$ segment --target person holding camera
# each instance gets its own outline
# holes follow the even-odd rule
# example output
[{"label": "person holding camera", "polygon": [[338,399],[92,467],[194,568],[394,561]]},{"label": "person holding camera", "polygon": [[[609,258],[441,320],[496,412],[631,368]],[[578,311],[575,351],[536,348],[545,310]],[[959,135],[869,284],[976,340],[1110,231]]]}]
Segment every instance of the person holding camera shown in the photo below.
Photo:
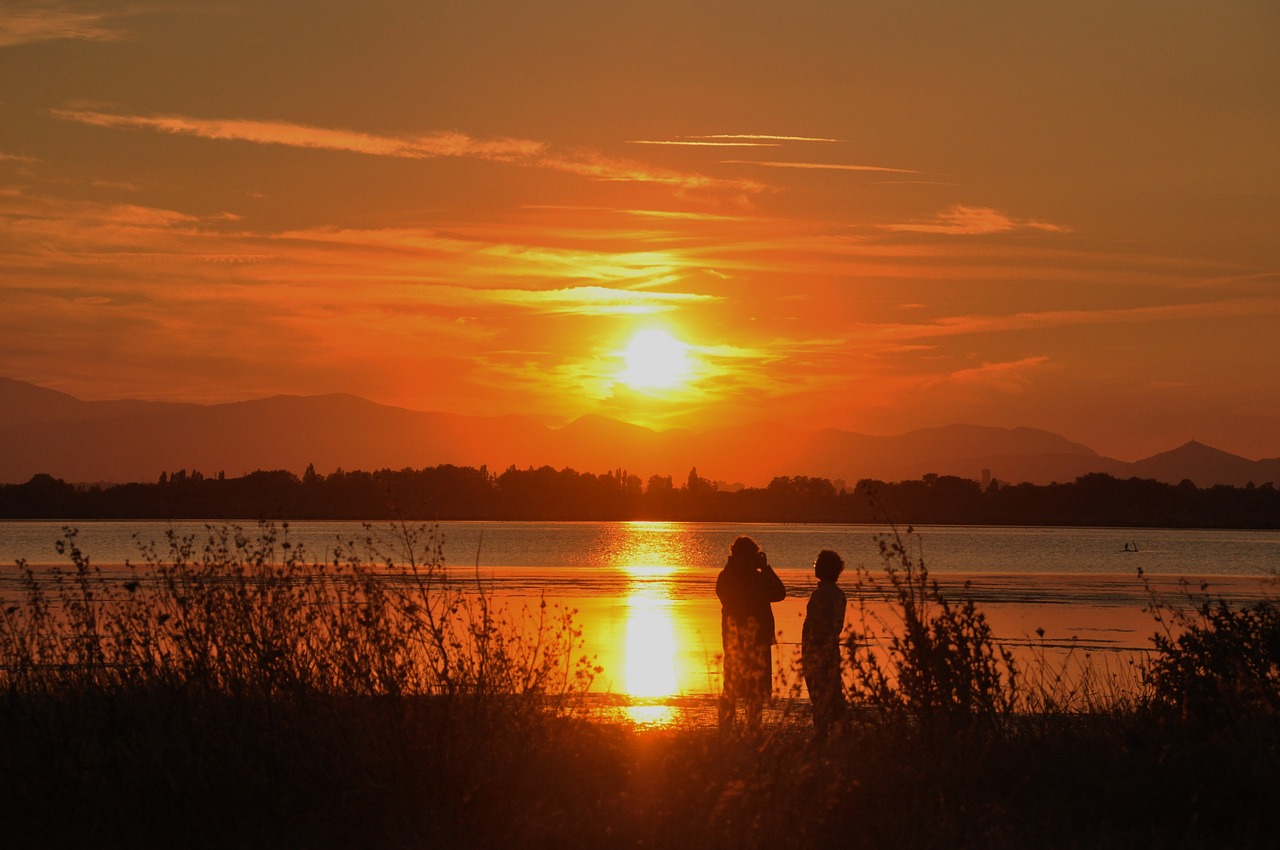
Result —
[{"label": "person holding camera", "polygon": [[717,578],[716,592],[722,606],[722,638],[724,657],[724,687],[718,703],[719,724],[722,729],[729,729],[735,723],[738,700],[744,702],[747,727],[754,730],[759,724],[763,705],[772,693],[772,646],[776,643],[775,626],[771,603],[785,598],[786,589],[756,542],[750,537],[740,536],[733,542],[727,563]]}]

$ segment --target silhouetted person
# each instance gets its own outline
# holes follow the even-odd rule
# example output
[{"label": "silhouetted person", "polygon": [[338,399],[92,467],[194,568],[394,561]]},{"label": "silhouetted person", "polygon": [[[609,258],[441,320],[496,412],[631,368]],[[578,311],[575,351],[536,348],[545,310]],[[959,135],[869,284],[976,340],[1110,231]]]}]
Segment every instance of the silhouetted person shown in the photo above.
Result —
[{"label": "silhouetted person", "polygon": [[814,566],[814,572],[819,581],[808,601],[802,633],[801,666],[811,702],[813,719],[818,740],[825,739],[830,729],[842,722],[845,710],[841,670],[840,637],[844,624],[847,602],[845,592],[836,584],[844,568],[843,559],[833,550],[823,550],[818,554]]},{"label": "silhouetted person", "polygon": [[755,541],[743,535],[733,542],[727,564],[717,577],[716,592],[722,606],[722,637],[724,656],[724,688],[718,704],[720,728],[728,728],[734,724],[738,699],[744,702],[748,728],[758,727],[763,705],[772,692],[772,645],[776,642],[774,619],[770,603],[786,598],[785,588]]}]

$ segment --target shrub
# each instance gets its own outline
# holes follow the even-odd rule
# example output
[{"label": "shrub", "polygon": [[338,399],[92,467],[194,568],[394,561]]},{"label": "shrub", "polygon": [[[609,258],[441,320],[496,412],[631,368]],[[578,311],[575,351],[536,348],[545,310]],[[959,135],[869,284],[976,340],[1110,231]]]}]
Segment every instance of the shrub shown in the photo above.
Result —
[{"label": "shrub", "polygon": [[[1239,607],[1203,596],[1190,612],[1179,610],[1171,611],[1153,600],[1151,609],[1162,629],[1151,638],[1157,652],[1150,662],[1148,682],[1155,705],[1176,710],[1185,720],[1215,724],[1233,724],[1252,717],[1276,715],[1280,710],[1280,608],[1266,600]],[[1207,586],[1200,585],[1201,594],[1207,593]]]},{"label": "shrub", "polygon": [[[913,555],[896,527],[891,534],[877,538],[883,566],[883,581],[861,568],[856,571],[853,588],[859,600],[857,624],[846,636],[849,671],[846,676],[853,701],[870,705],[883,715],[907,716],[923,721],[992,720],[1009,715],[1016,704],[1017,671],[1011,654],[995,642],[990,626],[971,599],[956,604],[944,597],[936,581],[931,580],[922,555]],[[897,622],[888,623],[865,604],[868,597],[888,600]]]}]

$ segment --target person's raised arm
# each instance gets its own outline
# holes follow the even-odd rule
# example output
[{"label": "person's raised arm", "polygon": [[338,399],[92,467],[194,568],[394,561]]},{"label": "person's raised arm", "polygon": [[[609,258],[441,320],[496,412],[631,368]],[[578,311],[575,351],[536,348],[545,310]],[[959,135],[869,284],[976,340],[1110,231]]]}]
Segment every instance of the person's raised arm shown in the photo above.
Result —
[{"label": "person's raised arm", "polygon": [[768,562],[765,553],[760,551],[761,573],[765,580],[768,602],[775,602],[783,600],[786,595],[786,590],[781,580]]}]

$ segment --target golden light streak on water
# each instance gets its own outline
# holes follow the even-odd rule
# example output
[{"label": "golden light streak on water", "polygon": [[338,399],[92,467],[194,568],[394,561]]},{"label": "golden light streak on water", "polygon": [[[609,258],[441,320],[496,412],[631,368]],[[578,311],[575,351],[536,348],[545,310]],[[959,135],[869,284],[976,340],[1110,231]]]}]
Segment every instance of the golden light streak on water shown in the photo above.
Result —
[{"label": "golden light streak on water", "polygon": [[634,595],[629,598],[626,637],[626,670],[625,679],[627,692],[633,697],[660,697],[674,695],[677,691],[676,650],[675,632],[668,602],[643,595]]},{"label": "golden light streak on water", "polygon": [[636,726],[640,727],[661,728],[675,725],[682,720],[683,714],[681,710],[669,704],[653,703],[651,704],[635,704],[624,707],[623,713],[630,722]]},{"label": "golden light streak on water", "polygon": [[622,652],[626,693],[634,700],[623,712],[634,724],[648,726],[668,726],[680,721],[681,710],[661,701],[681,694],[680,660],[683,650],[673,614],[675,582],[681,573],[693,565],[697,556],[688,545],[689,537],[679,523],[629,523],[616,528],[616,539],[609,541],[610,565],[622,570],[627,577],[625,645]]}]

